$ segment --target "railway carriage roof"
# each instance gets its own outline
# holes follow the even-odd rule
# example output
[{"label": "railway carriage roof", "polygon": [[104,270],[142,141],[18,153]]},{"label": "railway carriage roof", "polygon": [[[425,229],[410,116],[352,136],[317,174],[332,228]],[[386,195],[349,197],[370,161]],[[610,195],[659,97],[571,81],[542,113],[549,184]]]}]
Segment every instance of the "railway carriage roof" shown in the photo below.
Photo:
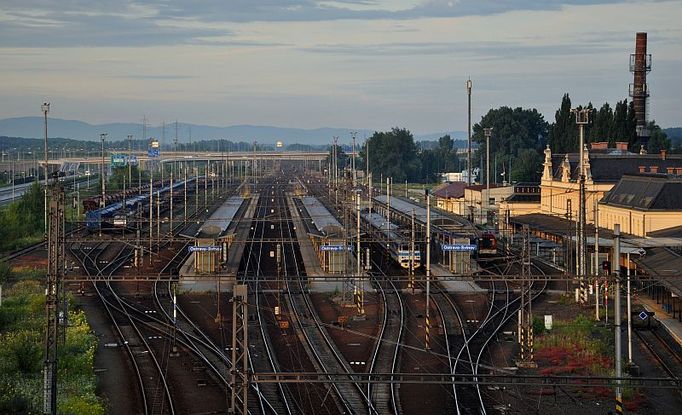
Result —
[{"label": "railway carriage roof", "polygon": [[[396,197],[391,197],[390,203],[392,208],[406,215],[411,215],[413,210],[414,210],[415,219],[422,223],[426,223],[426,208],[406,201]],[[446,217],[432,210],[431,213],[431,220],[446,219]],[[387,203],[387,195],[380,195],[373,198],[383,204]]]},{"label": "railway carriage roof", "polygon": [[371,226],[379,230],[390,239],[396,241],[402,239],[401,235],[399,233],[399,225],[389,222],[387,224],[386,218],[378,213],[373,212],[371,213],[363,213],[362,216]]}]

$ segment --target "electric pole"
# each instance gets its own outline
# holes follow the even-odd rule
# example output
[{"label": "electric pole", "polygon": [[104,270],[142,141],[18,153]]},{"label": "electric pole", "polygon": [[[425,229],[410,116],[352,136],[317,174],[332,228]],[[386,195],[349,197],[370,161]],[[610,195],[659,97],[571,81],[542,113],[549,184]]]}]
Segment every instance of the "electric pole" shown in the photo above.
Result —
[{"label": "electric pole", "polygon": [[[486,217],[487,219],[490,209],[490,163],[489,165],[490,157],[490,142],[489,144],[490,139],[493,129],[492,127],[488,128],[484,128],[484,134],[486,138],[486,198],[485,205],[487,209],[486,212]],[[486,226],[488,224],[486,219]],[[483,200],[482,205],[483,207]]]},{"label": "electric pole", "polygon": [[48,244],[48,265],[45,310],[46,316],[45,346],[43,376],[44,374],[43,393],[43,414],[57,415],[57,346],[59,311],[59,283],[64,271],[63,255],[64,241],[64,230],[63,226],[64,214],[64,193],[57,181],[51,192],[51,197],[49,205],[49,224],[47,236]]},{"label": "electric pole", "polygon": [[472,184],[472,171],[471,148],[471,102],[472,86],[472,82],[469,78],[466,83],[467,92],[468,98],[468,130],[467,162],[467,184],[470,185]]},{"label": "electric pole", "polygon": [[48,216],[48,174],[49,168],[48,164],[49,160],[48,145],[48,115],[50,108],[50,103],[45,102],[41,105],[41,109],[44,115],[44,148],[45,166],[44,173],[45,171],[44,184],[44,234],[47,238]]},{"label": "electric pole", "polygon": [[586,224],[586,203],[585,178],[584,147],[584,128],[589,122],[590,109],[585,108],[583,109],[574,109],[570,110],[575,114],[576,119],[576,123],[579,127],[579,213],[578,236],[578,275],[580,287],[579,302],[583,305],[587,304],[586,269],[586,254],[587,250],[586,243],[586,234],[585,230]]}]

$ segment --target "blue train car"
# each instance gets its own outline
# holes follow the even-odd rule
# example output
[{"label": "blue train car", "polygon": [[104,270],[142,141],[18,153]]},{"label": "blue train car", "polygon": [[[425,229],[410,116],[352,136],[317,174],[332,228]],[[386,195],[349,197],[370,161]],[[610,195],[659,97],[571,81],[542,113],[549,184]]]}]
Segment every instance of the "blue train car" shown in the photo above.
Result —
[{"label": "blue train car", "polygon": [[[136,212],[139,206],[143,206],[146,210],[149,200],[149,194],[142,194],[126,199],[125,203],[122,201],[117,202],[103,208],[86,212],[86,228],[91,231],[107,230],[115,228],[125,227],[127,223],[127,217]],[[171,191],[171,186],[165,186],[153,192],[154,199]],[[184,186],[184,180],[173,185],[173,192]],[[187,180],[188,184],[195,180],[195,178]]]}]

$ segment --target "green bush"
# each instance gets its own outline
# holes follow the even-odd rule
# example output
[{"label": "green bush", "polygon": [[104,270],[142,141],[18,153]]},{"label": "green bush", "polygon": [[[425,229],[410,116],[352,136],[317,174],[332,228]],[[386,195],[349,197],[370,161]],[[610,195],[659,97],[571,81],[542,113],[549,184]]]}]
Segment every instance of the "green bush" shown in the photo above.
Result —
[{"label": "green bush", "polygon": [[[0,310],[0,414],[9,413],[39,413],[42,403],[43,334],[45,321],[44,308],[45,301],[44,288],[39,282],[30,280],[20,280],[7,289],[7,296]],[[66,344],[58,348],[58,387],[60,391],[58,404],[59,412],[66,414],[104,414],[104,404],[96,394],[97,379],[93,372],[94,356],[97,346],[97,338],[91,331],[83,311],[75,309],[72,296],[67,296],[69,303],[69,326],[66,333]],[[42,276],[45,272],[37,272]]]}]

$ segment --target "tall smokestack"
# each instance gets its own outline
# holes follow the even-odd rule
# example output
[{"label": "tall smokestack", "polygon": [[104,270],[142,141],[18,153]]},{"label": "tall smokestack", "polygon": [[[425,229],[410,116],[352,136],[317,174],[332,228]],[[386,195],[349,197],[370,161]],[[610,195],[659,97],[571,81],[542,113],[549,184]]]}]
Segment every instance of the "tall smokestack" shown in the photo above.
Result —
[{"label": "tall smokestack", "polygon": [[630,70],[634,76],[633,82],[630,86],[629,90],[629,94],[632,99],[635,111],[637,136],[642,144],[647,145],[650,134],[646,127],[647,119],[647,106],[649,94],[648,86],[646,81],[647,73],[651,71],[651,54],[647,54],[647,32],[637,32],[636,39],[635,53],[630,55]]}]

